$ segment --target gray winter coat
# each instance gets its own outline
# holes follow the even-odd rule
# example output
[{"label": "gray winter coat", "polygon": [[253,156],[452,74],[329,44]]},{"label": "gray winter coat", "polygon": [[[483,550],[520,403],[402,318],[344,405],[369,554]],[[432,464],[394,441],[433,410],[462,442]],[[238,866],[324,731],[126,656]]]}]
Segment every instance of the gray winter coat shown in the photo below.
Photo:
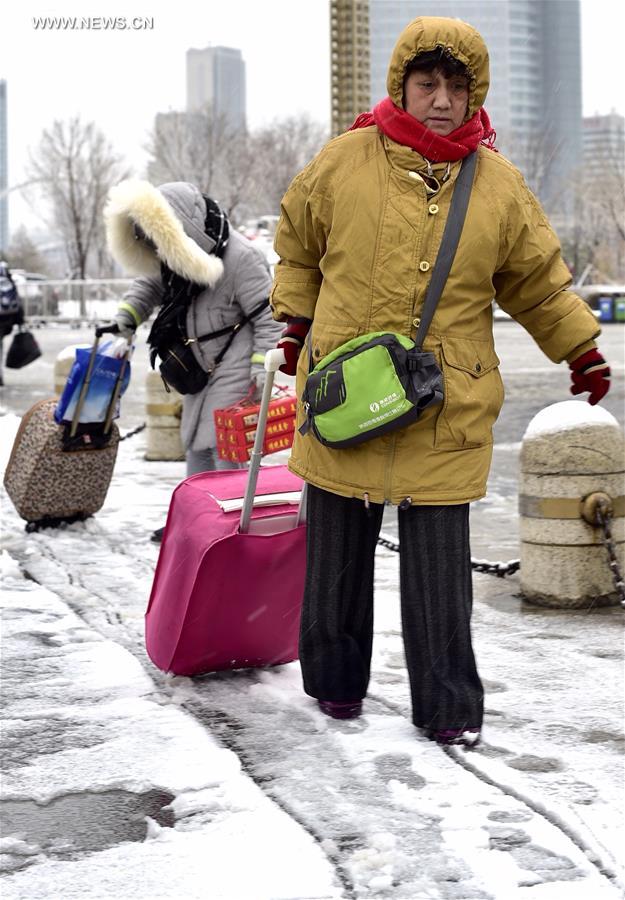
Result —
[{"label": "gray winter coat", "polygon": [[[114,257],[133,273],[142,272],[124,296],[116,318],[135,326],[147,319],[162,300],[164,289],[161,279],[159,257],[176,273],[206,287],[192,303],[187,316],[187,334],[192,338],[213,332],[235,323],[270,295],[271,278],[267,262],[254,245],[238,233],[231,231],[222,261],[210,253],[215,243],[204,233],[205,203],[200,191],[191,184],[181,182],[154,188],[149,182],[125,181],[111,192],[105,213],[109,246]],[[235,403],[249,391],[253,365],[258,370],[266,350],[273,348],[279,339],[283,327],[274,321],[268,308],[239,330],[223,359],[213,372],[204,391],[184,396],[181,435],[184,448],[197,451],[216,447],[213,410]],[[205,371],[210,371],[213,361],[228,340],[227,336],[192,346],[196,358]],[[133,223],[139,224],[158,249],[158,257],[140,241],[136,241],[132,232]]]}]

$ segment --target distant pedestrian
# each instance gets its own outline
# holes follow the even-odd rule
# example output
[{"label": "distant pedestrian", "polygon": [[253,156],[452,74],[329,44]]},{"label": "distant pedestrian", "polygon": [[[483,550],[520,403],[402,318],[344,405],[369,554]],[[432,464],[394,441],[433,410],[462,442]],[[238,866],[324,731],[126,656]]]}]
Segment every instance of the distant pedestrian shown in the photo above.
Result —
[{"label": "distant pedestrian", "polygon": [[[155,187],[146,181],[127,180],[111,190],[105,212],[108,240],[112,255],[125,269],[138,276],[122,300],[113,323],[98,330],[129,335],[159,307],[148,341],[154,358],[167,358],[173,377],[188,382],[178,385],[174,379],[170,384],[184,393],[181,436],[186,453],[187,475],[209,470],[236,468],[240,465],[218,458],[213,411],[237,402],[251,391],[258,397],[265,377],[264,353],[276,344],[281,328],[273,321],[268,299],[271,281],[268,263],[250,241],[230,227],[226,213],[192,183],[176,182]],[[159,529],[153,537],[158,541],[163,529]]]},{"label": "distant pedestrian", "polygon": [[0,263],[0,386],[3,386],[3,338],[11,334],[14,325],[22,325],[24,320],[23,308],[14,280],[7,262],[3,260]]},{"label": "distant pedestrian", "polygon": [[[271,299],[275,318],[288,324],[279,345],[286,352],[285,372],[296,375],[300,398],[309,366],[357,336],[383,330],[414,338],[462,160],[477,152],[477,168],[461,239],[423,348],[433,353],[444,378],[444,402],[428,407],[417,422],[352,447],[338,449],[322,445],[312,433],[296,434],[289,467],[308,482],[308,561],[300,644],[304,688],[328,715],[339,718],[359,716],[369,681],[372,648],[374,555],[386,501],[398,506],[402,624],[414,724],[439,743],[476,744],[483,721],[483,689],[473,653],[470,627],[472,600],[468,505],[485,494],[492,452],[492,428],[505,398],[492,331],[492,298],[525,328],[552,362],[569,362],[574,394],[590,391],[589,403],[597,403],[609,389],[609,369],[594,341],[601,329],[585,303],[569,290],[571,281],[555,234],[517,169],[492,148],[495,136],[483,106],[489,84],[488,51],[476,29],[458,19],[425,17],[412,21],[400,35],[390,61],[387,82],[389,96],[355,122],[350,131],[332,140],[293,181],[284,198],[274,246],[279,256]],[[301,407],[299,425],[307,419]]]}]

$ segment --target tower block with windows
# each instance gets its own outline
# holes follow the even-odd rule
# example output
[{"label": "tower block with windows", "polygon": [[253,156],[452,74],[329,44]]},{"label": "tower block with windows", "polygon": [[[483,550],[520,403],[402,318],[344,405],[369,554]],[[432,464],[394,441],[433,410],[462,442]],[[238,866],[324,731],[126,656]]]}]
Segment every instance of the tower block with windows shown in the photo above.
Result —
[{"label": "tower block with windows", "polygon": [[370,61],[369,0],[331,0],[330,6],[331,26],[331,47],[332,135],[336,136],[349,128],[358,114],[370,108]]}]

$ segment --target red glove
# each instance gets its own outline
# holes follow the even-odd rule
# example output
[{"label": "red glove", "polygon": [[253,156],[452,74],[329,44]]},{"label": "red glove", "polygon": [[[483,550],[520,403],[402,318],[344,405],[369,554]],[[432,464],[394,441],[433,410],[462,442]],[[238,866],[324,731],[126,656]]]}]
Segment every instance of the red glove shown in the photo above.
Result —
[{"label": "red glove", "polygon": [[569,363],[573,383],[570,390],[574,396],[584,392],[591,392],[588,401],[591,405],[597,404],[608,392],[610,385],[610,368],[597,349],[591,349]]},{"label": "red glove", "polygon": [[306,337],[312,323],[310,319],[303,317],[292,317],[287,320],[287,327],[283,333],[276,347],[283,350],[286,358],[286,363],[278,368],[287,375],[295,375],[296,373],[298,359]]}]

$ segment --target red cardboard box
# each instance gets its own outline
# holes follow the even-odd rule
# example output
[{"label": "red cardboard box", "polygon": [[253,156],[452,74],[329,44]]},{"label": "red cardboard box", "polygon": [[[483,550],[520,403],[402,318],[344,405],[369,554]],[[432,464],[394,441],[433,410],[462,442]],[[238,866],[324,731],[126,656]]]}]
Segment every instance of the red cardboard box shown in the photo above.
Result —
[{"label": "red cardboard box", "polygon": [[[237,462],[246,462],[250,459],[253,447],[251,444],[246,446],[229,444],[223,445],[218,445],[218,454],[219,458]],[[292,431],[280,436],[274,437],[266,437],[263,443],[263,453],[264,455],[276,452],[285,449],[289,449],[292,445],[294,436],[294,432]]]},{"label": "red cardboard box", "polygon": [[[255,439],[260,405],[253,403],[246,398],[231,407],[215,410],[214,417],[216,428],[218,454],[220,458],[238,462],[244,462],[249,460]],[[297,402],[294,391],[283,389],[281,393],[270,401],[262,454],[267,454],[290,448],[293,443]]]},{"label": "red cardboard box", "polygon": [[[256,427],[242,431],[226,428],[217,428],[217,446],[226,446],[230,447],[235,446],[252,446],[254,442],[256,434]],[[291,416],[287,418],[275,420],[267,423],[265,435],[266,438],[278,436],[293,432],[295,428],[295,417]]]},{"label": "red cardboard box", "polygon": [[[239,403],[223,409],[215,410],[214,417],[216,427],[240,431],[248,430],[258,422],[259,404],[254,404],[247,400],[243,400]],[[297,399],[294,391],[285,390],[282,395],[270,401],[268,411],[268,427],[273,419],[282,419],[295,416],[297,409]]]}]

